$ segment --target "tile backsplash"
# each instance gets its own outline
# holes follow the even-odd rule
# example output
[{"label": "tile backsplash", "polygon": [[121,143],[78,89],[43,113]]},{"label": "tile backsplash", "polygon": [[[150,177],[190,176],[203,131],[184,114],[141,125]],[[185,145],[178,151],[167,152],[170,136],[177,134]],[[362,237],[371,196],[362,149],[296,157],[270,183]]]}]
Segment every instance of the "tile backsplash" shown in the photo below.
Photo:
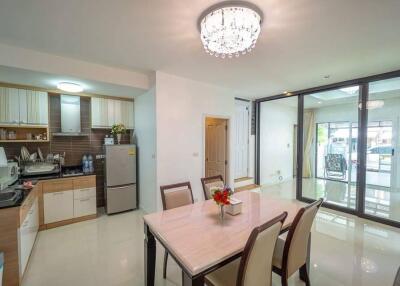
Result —
[{"label": "tile backsplash", "polygon": [[[110,130],[102,129],[91,129],[90,101],[90,97],[81,97],[81,125],[82,133],[90,134],[89,136],[79,137],[53,137],[52,133],[61,132],[61,117],[60,98],[59,94],[49,93],[49,124],[50,142],[37,142],[15,143],[2,143],[1,146],[4,147],[8,159],[12,159],[20,154],[21,147],[26,146],[31,154],[35,152],[39,146],[45,157],[48,153],[61,154],[66,153],[65,165],[69,166],[81,164],[81,159],[84,154],[91,154],[95,157],[103,154],[103,144],[105,135],[110,133]],[[104,206],[104,188],[103,159],[95,159],[95,167],[97,191],[97,207]],[[122,135],[122,143],[129,143],[130,133]]]}]

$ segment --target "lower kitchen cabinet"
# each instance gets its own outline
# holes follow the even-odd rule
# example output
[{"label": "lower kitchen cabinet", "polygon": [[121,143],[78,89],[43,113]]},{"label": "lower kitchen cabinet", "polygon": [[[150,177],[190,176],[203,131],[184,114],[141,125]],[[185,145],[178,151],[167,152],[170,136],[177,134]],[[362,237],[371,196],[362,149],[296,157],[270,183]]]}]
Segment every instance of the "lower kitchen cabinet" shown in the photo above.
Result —
[{"label": "lower kitchen cabinet", "polygon": [[67,191],[60,191],[43,194],[44,208],[44,223],[47,224],[60,221],[71,219],[74,217],[74,207],[73,190]]},{"label": "lower kitchen cabinet", "polygon": [[19,243],[18,242],[19,258],[19,271],[21,278],[25,271],[27,263],[35,241],[38,232],[39,226],[39,215],[38,198],[35,198],[33,203],[25,218],[18,231]]},{"label": "lower kitchen cabinet", "polygon": [[44,215],[43,224],[45,225],[44,229],[80,221],[83,219],[91,218],[95,217],[97,213],[96,198],[96,177],[94,176],[88,176],[72,178],[67,178],[50,180],[43,183],[43,211]]},{"label": "lower kitchen cabinet", "polygon": [[76,218],[96,214],[96,188],[84,188],[86,189],[82,189],[74,190],[74,217]]}]

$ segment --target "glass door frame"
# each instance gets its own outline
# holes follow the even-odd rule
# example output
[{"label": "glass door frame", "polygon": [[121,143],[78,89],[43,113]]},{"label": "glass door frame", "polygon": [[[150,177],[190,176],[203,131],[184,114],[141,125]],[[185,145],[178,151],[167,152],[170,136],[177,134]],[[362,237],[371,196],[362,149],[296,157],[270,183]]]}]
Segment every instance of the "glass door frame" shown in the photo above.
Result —
[{"label": "glass door frame", "polygon": [[[368,214],[365,213],[365,194],[366,190],[367,160],[368,115],[367,104],[369,93],[369,83],[392,78],[400,77],[400,70],[390,72],[346,81],[307,89],[293,92],[288,92],[274,96],[261,98],[255,101],[256,105],[255,115],[256,119],[256,136],[255,145],[256,149],[255,156],[255,180],[258,185],[260,181],[260,132],[260,106],[262,102],[276,100],[296,96],[298,99],[297,142],[297,174],[302,174],[303,156],[303,138],[304,96],[314,93],[326,91],[353,86],[359,86],[358,111],[358,130],[357,155],[356,209],[352,209],[325,202],[323,206],[331,209],[348,213],[377,222],[400,228],[400,222]],[[302,176],[296,176],[296,199],[305,202],[310,203],[316,201],[302,195]]]}]

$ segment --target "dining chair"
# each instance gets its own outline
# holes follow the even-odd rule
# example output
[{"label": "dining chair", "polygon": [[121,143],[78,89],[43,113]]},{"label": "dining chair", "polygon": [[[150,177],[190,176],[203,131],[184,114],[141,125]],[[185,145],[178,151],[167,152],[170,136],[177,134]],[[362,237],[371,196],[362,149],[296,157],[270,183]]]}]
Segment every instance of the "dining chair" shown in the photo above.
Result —
[{"label": "dining chair", "polygon": [[393,286],[400,286],[400,267],[397,272]]},{"label": "dining chair", "polygon": [[284,222],[287,216],[287,212],[283,212],[282,214],[264,224],[253,229],[244,248],[242,256],[209,274],[205,276],[205,283],[209,286],[256,286],[260,285],[267,286],[271,286],[272,274],[272,263],[274,248]]},{"label": "dining chair", "polygon": [[288,286],[288,278],[299,269],[300,275],[306,284],[308,286],[310,285],[309,276],[307,270],[307,252],[311,229],[314,219],[324,199],[320,199],[315,202],[299,210],[294,219],[285,239],[284,236],[280,236],[277,241],[274,253],[273,262],[273,271],[281,276],[281,280],[282,286]]},{"label": "dining chair", "polygon": [[210,189],[213,187],[218,187],[223,188],[224,186],[224,181],[222,175],[216,175],[218,176],[214,176],[201,178],[202,187],[203,187],[204,196],[205,200],[211,199]]},{"label": "dining chair", "polygon": [[[184,182],[182,183],[167,185],[160,186],[163,209],[167,210],[187,205],[194,203],[193,195],[190,182]],[[168,253],[166,249],[164,254],[163,273],[163,278],[166,278],[167,267]]]}]

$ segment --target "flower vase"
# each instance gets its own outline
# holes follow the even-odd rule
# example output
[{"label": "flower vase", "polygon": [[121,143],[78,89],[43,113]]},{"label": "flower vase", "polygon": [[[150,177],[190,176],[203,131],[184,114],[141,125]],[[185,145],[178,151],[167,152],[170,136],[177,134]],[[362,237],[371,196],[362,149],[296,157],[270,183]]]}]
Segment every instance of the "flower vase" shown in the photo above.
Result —
[{"label": "flower vase", "polygon": [[220,206],[220,219],[223,220],[224,220],[224,206],[222,203]]},{"label": "flower vase", "polygon": [[117,134],[117,143],[120,144],[121,140],[121,138],[122,134]]}]

